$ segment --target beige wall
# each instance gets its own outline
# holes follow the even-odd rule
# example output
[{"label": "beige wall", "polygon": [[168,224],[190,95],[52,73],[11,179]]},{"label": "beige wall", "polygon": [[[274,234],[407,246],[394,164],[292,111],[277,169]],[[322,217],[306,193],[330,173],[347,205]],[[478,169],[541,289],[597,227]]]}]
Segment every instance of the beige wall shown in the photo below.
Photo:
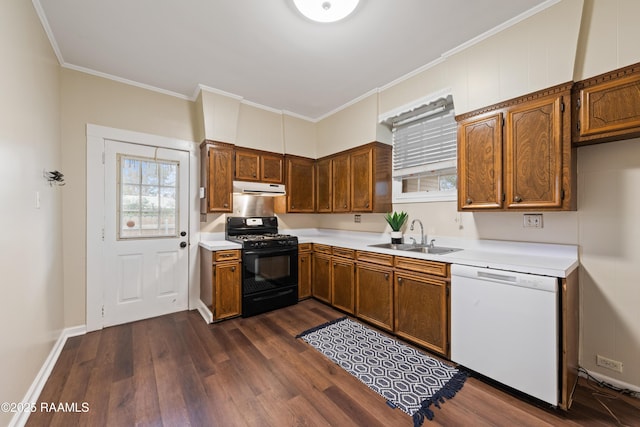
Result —
[{"label": "beige wall", "polygon": [[[640,224],[637,220],[640,212],[640,139],[636,139],[578,148],[578,209],[579,239],[581,254],[581,272],[580,277],[582,300],[581,363],[587,369],[640,388],[640,290],[638,286],[640,274]],[[640,53],[637,42],[640,38],[640,30],[636,18],[640,16],[640,2],[631,0],[585,0],[585,8],[575,73],[576,80],[590,77],[640,61]],[[598,354],[623,362],[624,366],[622,374],[596,366],[595,361]]]},{"label": "beige wall", "polygon": [[68,182],[64,189],[63,206],[65,214],[63,220],[65,295],[65,325],[72,326],[85,324],[86,292],[85,267],[86,243],[86,124],[93,124],[187,140],[194,141],[198,122],[194,103],[177,98],[67,69],[61,70],[62,141],[62,167]]},{"label": "beige wall", "polygon": [[[0,168],[2,175],[0,182],[0,221],[3,225],[0,249],[0,267],[3,297],[0,303],[0,335],[3,339],[0,355],[0,402],[21,402],[49,353],[64,326],[64,315],[62,257],[62,197],[67,187],[50,187],[43,178],[43,170],[64,170],[60,162],[60,92],[58,63],[31,3],[23,0],[7,0],[0,3],[0,51],[2,55],[2,76],[0,84]],[[4,411],[0,413],[0,425],[7,425],[13,414]],[[40,209],[35,208],[36,192],[40,193]]]},{"label": "beige wall", "polygon": [[237,122],[237,131],[235,144],[239,146],[244,147],[280,153],[284,153],[283,128],[282,114],[249,104],[241,102]]},{"label": "beige wall", "polygon": [[316,149],[317,132],[315,123],[285,114],[283,116],[284,138],[284,147],[285,153],[300,156],[312,158],[317,158]]},{"label": "beige wall", "polygon": [[[378,126],[377,121],[379,113],[378,104],[378,94],[373,94],[363,99],[324,119],[317,123],[317,156],[318,158],[361,145],[378,140]],[[380,140],[380,142],[389,142],[386,140]]]},{"label": "beige wall", "polygon": [[[240,107],[241,98],[223,95],[202,89],[196,102],[197,115],[202,118],[203,133],[206,139],[223,142],[232,143],[236,142],[238,118]],[[199,143],[205,138],[198,138]]]}]

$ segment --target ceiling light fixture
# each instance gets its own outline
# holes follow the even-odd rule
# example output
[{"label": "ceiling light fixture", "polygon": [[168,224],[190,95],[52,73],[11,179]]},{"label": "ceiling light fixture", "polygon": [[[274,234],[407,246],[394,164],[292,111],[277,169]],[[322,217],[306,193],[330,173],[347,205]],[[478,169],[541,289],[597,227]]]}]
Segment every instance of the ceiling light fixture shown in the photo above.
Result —
[{"label": "ceiling light fixture", "polygon": [[338,21],[346,17],[354,11],[360,0],[293,0],[296,7],[304,16],[314,21],[325,23]]}]

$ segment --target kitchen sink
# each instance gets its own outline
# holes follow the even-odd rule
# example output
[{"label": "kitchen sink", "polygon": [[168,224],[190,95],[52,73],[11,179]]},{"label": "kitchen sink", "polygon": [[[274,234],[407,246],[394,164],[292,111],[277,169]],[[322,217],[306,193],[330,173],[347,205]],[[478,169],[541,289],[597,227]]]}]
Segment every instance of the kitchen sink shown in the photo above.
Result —
[{"label": "kitchen sink", "polygon": [[418,252],[438,255],[441,254],[445,254],[457,251],[461,251],[463,249],[455,248],[435,246],[431,247],[427,245],[423,245],[407,243],[402,244],[384,243],[380,244],[367,245],[370,247],[398,250],[405,251]]},{"label": "kitchen sink", "polygon": [[386,249],[401,250],[409,250],[412,248],[416,248],[416,245],[410,243],[406,244],[382,243],[381,244],[377,244],[367,245],[370,247],[374,247]]},{"label": "kitchen sink", "polygon": [[459,248],[441,247],[436,246],[432,247],[426,246],[415,246],[410,249],[403,249],[405,250],[415,252],[419,252],[439,255],[444,254],[463,250]]}]

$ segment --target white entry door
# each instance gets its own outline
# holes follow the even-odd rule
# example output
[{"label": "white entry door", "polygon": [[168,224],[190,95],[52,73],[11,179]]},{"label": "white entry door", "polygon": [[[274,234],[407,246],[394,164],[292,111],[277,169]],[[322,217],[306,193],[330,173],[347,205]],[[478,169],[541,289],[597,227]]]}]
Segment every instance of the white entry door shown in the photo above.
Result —
[{"label": "white entry door", "polygon": [[105,165],[104,280],[104,304],[103,327],[157,316],[188,309],[188,266],[189,260],[188,237],[189,152],[109,140],[105,140]]}]

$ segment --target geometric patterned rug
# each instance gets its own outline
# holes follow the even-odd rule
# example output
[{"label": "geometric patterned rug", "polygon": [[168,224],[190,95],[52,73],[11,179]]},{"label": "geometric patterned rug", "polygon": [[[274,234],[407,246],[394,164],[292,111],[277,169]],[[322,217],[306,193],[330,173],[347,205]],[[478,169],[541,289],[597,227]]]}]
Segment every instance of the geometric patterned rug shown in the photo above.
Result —
[{"label": "geometric patterned rug", "polygon": [[434,413],[430,408],[432,404],[439,408],[446,399],[451,399],[464,384],[468,374],[446,364],[396,340],[348,318],[344,317],[310,329],[299,334],[296,338],[301,338],[334,362],[386,399],[389,406],[398,408],[413,417],[415,427],[422,426],[424,418],[433,419]]}]

